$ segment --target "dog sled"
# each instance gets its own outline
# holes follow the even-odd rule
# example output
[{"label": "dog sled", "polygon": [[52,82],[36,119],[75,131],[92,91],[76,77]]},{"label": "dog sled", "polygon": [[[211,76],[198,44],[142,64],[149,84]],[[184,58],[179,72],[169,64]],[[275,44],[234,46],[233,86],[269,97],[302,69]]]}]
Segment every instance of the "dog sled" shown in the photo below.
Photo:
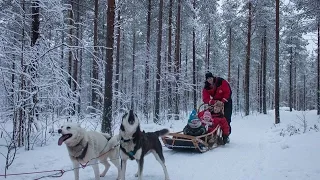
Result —
[{"label": "dog sled", "polygon": [[194,150],[201,153],[207,152],[209,150],[216,148],[218,145],[218,140],[222,135],[222,133],[220,129],[220,126],[217,126],[212,132],[199,136],[192,136],[183,134],[183,131],[172,133],[167,134],[167,135],[162,137],[162,141],[164,144],[168,149],[177,150]]},{"label": "dog sled", "polygon": [[[166,135],[161,137],[163,143],[165,147],[169,149],[176,150],[185,150],[189,151],[190,150],[202,153],[206,152],[217,147],[218,147],[219,142],[217,141],[221,140],[222,135],[222,131],[219,125],[213,130],[213,131],[203,135],[197,136],[193,136],[184,134],[183,131],[169,133]],[[200,108],[206,104],[202,104],[198,109],[197,113],[201,112],[200,111]]]}]

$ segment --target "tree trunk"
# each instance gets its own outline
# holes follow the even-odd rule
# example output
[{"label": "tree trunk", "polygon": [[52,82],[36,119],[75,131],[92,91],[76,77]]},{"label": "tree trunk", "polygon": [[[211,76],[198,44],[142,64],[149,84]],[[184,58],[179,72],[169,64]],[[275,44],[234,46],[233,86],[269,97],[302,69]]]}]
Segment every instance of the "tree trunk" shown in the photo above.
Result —
[{"label": "tree trunk", "polygon": [[[126,84],[124,76],[124,67],[125,51],[125,35],[123,32],[122,41],[122,56],[123,58],[121,60],[121,85],[120,83],[121,94],[124,94],[122,93],[126,94]],[[120,107],[124,106],[123,105],[123,102],[120,98]]]},{"label": "tree trunk", "polygon": [[232,40],[232,30],[230,26],[229,29],[229,42],[228,46],[229,44],[228,53],[228,82],[231,82],[231,56]]},{"label": "tree trunk", "polygon": [[162,35],[162,27],[163,9],[163,0],[160,0],[159,8],[158,27],[158,31],[157,50],[157,60],[156,79],[156,85],[155,104],[155,114],[154,123],[159,123],[160,102],[160,89],[161,65],[161,53]]},{"label": "tree trunk", "polygon": [[113,96],[112,87],[113,80],[112,82],[113,72],[113,58],[114,32],[115,10],[115,0],[108,0],[107,17],[107,29],[106,50],[106,60],[105,75],[105,79],[104,100],[104,104],[103,117],[101,127],[101,132],[106,132],[112,135],[112,129],[111,125],[112,121],[112,100]]},{"label": "tree trunk", "polygon": [[[116,109],[119,109],[120,89],[119,91],[119,79],[120,73],[119,75],[120,65],[120,55],[121,37],[121,27],[120,23],[121,19],[120,13],[121,15],[120,9],[122,8],[118,7],[117,22],[117,34],[116,57],[116,64],[115,83],[115,90],[117,98],[116,103]],[[119,4],[121,3],[119,2],[118,2]]]},{"label": "tree trunk", "polygon": [[211,27],[209,22],[208,28],[208,32],[207,47],[207,52],[206,56],[207,64],[206,62],[207,66],[207,69],[209,72],[210,68],[210,47],[211,43],[210,42],[211,38],[210,40],[211,36]]},{"label": "tree trunk", "polygon": [[267,49],[268,51],[267,46],[267,28],[265,25],[264,34],[264,49],[263,47],[264,51],[263,59],[262,72],[263,76],[262,81],[262,90],[263,106],[263,113],[266,114],[267,114],[267,110],[266,106],[267,102],[265,101],[267,101],[266,94],[266,78],[267,72],[266,74],[267,58]]},{"label": "tree trunk", "polygon": [[317,115],[320,115],[320,21],[318,18],[318,52],[317,65],[318,63],[317,72]]},{"label": "tree trunk", "polygon": [[173,0],[170,0],[169,8],[169,12],[168,33],[168,76],[168,110],[170,115],[169,118],[171,118],[171,114],[173,113],[173,107],[172,84],[173,86],[171,75],[172,77],[172,28],[173,22],[172,24],[173,18],[172,20],[173,14],[172,10],[173,6]]},{"label": "tree trunk", "polygon": [[151,0],[148,0],[148,4],[147,21],[147,48],[147,58],[145,64],[145,90],[144,88],[145,94],[144,109],[144,113],[145,117],[148,117],[149,109],[149,74],[150,70],[149,70],[150,52],[150,46],[151,28]]},{"label": "tree trunk", "polygon": [[240,66],[238,62],[237,73],[237,78],[238,76],[237,80],[237,84],[236,89],[237,89],[236,94],[237,99],[236,102],[236,111],[239,112],[240,108]]},{"label": "tree trunk", "polygon": [[293,76],[292,74],[293,78],[293,108],[296,109],[297,109],[297,92],[298,94],[297,87],[297,72],[296,63],[294,61],[295,61],[295,57],[293,57],[293,64],[292,63],[293,69]]},{"label": "tree trunk", "polygon": [[[12,141],[15,141],[16,143],[17,124],[17,112],[15,107],[14,109],[12,119],[13,124],[12,135]],[[12,72],[11,79],[11,83],[13,87],[12,88],[10,92],[11,93],[12,105],[13,106],[15,106],[15,100],[16,102],[15,98],[14,91],[16,89],[15,85],[16,81],[16,77],[14,72],[13,74]],[[16,65],[15,61],[16,57],[15,56],[17,55],[13,55],[13,59],[14,59],[12,64],[12,68],[13,72],[17,71],[16,70]]]},{"label": "tree trunk", "polygon": [[[187,48],[189,48],[188,43],[185,43],[185,47],[186,45],[185,50],[186,50],[185,57],[185,68],[184,72],[185,70],[185,76],[183,76],[187,79],[189,78],[188,75],[188,53],[189,49]],[[184,91],[184,92],[183,96],[188,98],[183,98],[186,99],[184,100],[188,102],[184,103],[184,108],[186,113],[188,110],[188,106],[187,106],[189,99],[189,91]]]},{"label": "tree trunk", "polygon": [[39,0],[33,0],[32,3],[32,27],[31,31],[32,33],[31,44],[32,48],[36,43],[36,41],[38,40],[40,33],[39,35],[40,19],[39,20],[40,13],[39,15],[40,9],[39,4]]},{"label": "tree trunk", "polygon": [[258,70],[259,68],[258,79],[258,94],[259,100],[258,98],[259,102],[259,110],[258,108],[259,113],[262,113],[263,100],[262,89],[263,84],[262,81],[263,74],[263,70],[264,50],[265,52],[264,45],[264,37],[262,37],[261,40],[261,57],[259,66]]},{"label": "tree trunk", "polygon": [[[84,50],[80,49],[79,56],[79,84],[78,95],[79,93],[78,98],[78,110],[77,110],[79,114],[82,112],[81,109],[82,98],[84,99],[82,95],[81,97],[81,90],[83,79],[82,73],[83,71],[82,72],[83,66],[83,51]],[[83,34],[84,28],[82,25],[79,30],[79,39],[82,40],[83,38]]]},{"label": "tree trunk", "polygon": [[304,72],[303,77],[303,102],[302,100],[303,104],[303,111],[306,111],[306,75]]},{"label": "tree trunk", "polygon": [[[135,62],[136,40],[136,28],[134,27],[133,30],[133,43],[132,48],[133,46],[132,51],[132,70],[131,79],[132,77],[131,86],[131,107],[132,111],[134,108],[134,104],[135,90]],[[135,26],[136,25],[132,25],[134,26]],[[135,23],[134,21],[133,23]]]},{"label": "tree trunk", "polygon": [[[192,71],[193,77],[192,76],[193,81],[193,108],[196,109],[197,109],[197,94],[196,77],[196,53],[195,36],[195,27],[193,27],[192,39],[193,49],[192,48],[193,56],[192,55],[193,61],[192,63],[193,67],[193,73]],[[195,10],[196,3],[195,0],[193,2],[193,9]],[[194,13],[194,18],[196,18],[195,15]],[[208,43],[209,45],[209,42]],[[208,50],[209,52],[209,49]]]},{"label": "tree trunk", "polygon": [[176,27],[175,45],[175,67],[174,65],[175,71],[174,70],[175,74],[175,120],[179,120],[179,115],[178,117],[179,111],[179,93],[178,86],[179,78],[180,60],[180,42],[181,24],[181,0],[178,0],[177,20],[176,23],[177,29]]},{"label": "tree trunk", "polygon": [[281,123],[280,122],[279,104],[279,98],[280,94],[279,89],[279,20],[280,0],[276,0],[276,41],[275,58],[275,124]]},{"label": "tree trunk", "polygon": [[92,95],[91,102],[93,109],[94,107],[93,112],[96,112],[96,110],[98,107],[99,102],[98,98],[99,98],[98,94],[99,90],[98,81],[99,70],[98,61],[98,21],[99,15],[98,17],[99,7],[99,0],[95,0],[94,11],[94,34],[93,39],[94,47],[94,51],[93,53],[94,55],[92,63],[92,83],[91,81],[92,87]]},{"label": "tree trunk", "polygon": [[248,6],[249,11],[248,18],[248,24],[247,41],[247,52],[246,56],[245,73],[245,84],[244,88],[245,98],[245,114],[246,116],[249,115],[249,97],[250,87],[249,89],[250,81],[250,61],[251,43],[251,26],[252,16],[252,12],[251,7],[252,9],[252,4],[250,0]]},{"label": "tree trunk", "polygon": [[[37,58],[38,53],[36,53],[36,54],[31,60],[31,64],[27,65],[27,72],[31,77],[30,81],[28,81],[28,86],[32,87],[30,88],[32,93],[32,101],[27,109],[28,109],[27,118],[28,119],[26,133],[27,137],[25,138],[27,139],[26,150],[30,150],[30,141],[31,127],[32,123],[35,123],[36,119],[36,106],[38,99],[37,95],[37,91],[38,87],[37,87],[33,84],[30,82],[35,82],[38,75],[37,76],[38,62],[38,56]],[[31,47],[33,47],[34,52],[37,52],[38,48],[36,47],[35,46],[38,39],[40,35],[39,32],[40,22],[39,15],[40,17],[39,11],[40,13],[39,1],[32,1],[31,12],[32,10],[32,16],[31,33],[32,37],[31,38]],[[36,129],[38,130],[37,126],[35,125]]]},{"label": "tree trunk", "polygon": [[[82,76],[82,70],[81,72],[82,64],[82,56],[83,50],[82,48],[78,48],[77,51],[77,60],[75,63],[77,64],[76,69],[75,75],[76,79],[76,83],[75,87],[77,87],[75,91],[78,96],[77,98],[78,100],[77,106],[77,110],[78,116],[81,112],[81,102],[82,98],[81,94]],[[76,46],[79,47],[80,43],[81,40],[82,42],[83,27],[80,23],[81,15],[80,17],[81,7],[80,9],[81,3],[84,1],[77,0],[77,20],[76,18],[77,26],[77,38],[76,42],[77,42]]]},{"label": "tree trunk", "polygon": [[[291,113],[292,111],[292,92],[293,94],[292,85],[292,71],[293,55],[293,49],[294,48],[290,47],[290,53],[289,68],[289,108]],[[292,38],[290,38],[290,45],[292,45]]]},{"label": "tree trunk", "polygon": [[[70,0],[71,9],[70,7],[69,12],[69,43],[68,62],[68,75],[69,73],[68,82],[69,88],[72,89],[72,68],[73,56],[72,51],[73,41],[72,36],[73,38],[73,27],[74,23],[73,16],[73,10],[74,4],[73,0]],[[70,115],[74,115],[74,109],[72,109],[70,113]],[[72,105],[70,105],[70,108],[72,108]],[[72,95],[68,95],[70,96]],[[68,97],[70,98],[72,97]]]},{"label": "tree trunk", "polygon": [[22,27],[21,46],[21,55],[20,66],[23,72],[23,73],[20,74],[20,92],[18,101],[22,101],[18,111],[19,113],[18,118],[19,116],[18,135],[18,147],[20,147],[24,145],[24,141],[25,135],[24,136],[25,130],[25,118],[26,120],[25,113],[25,103],[23,100],[25,97],[25,87],[26,85],[25,80],[26,68],[24,64],[24,57],[25,43],[24,45],[25,39],[25,15],[25,0],[22,0],[23,19],[22,21],[23,26]]}]

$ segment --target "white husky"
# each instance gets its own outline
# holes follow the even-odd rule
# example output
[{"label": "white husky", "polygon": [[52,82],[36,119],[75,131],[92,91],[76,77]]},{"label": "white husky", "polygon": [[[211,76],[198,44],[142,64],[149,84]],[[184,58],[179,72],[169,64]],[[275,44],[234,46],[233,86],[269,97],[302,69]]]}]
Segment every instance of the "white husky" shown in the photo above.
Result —
[{"label": "white husky", "polygon": [[[113,137],[106,133],[101,133],[93,131],[87,131],[79,126],[81,125],[71,123],[65,123],[58,131],[62,136],[59,138],[58,143],[59,146],[64,142],[68,150],[70,158],[73,164],[74,170],[75,180],[79,180],[79,167],[80,163],[84,165],[85,164],[91,164],[94,171],[95,176],[95,180],[100,180],[100,178],[105,176],[110,166],[108,159],[117,167],[118,171],[118,175],[117,179],[120,180],[120,165],[119,154],[118,137],[115,136]],[[105,167],[104,171],[100,175],[99,172],[98,159]]]}]

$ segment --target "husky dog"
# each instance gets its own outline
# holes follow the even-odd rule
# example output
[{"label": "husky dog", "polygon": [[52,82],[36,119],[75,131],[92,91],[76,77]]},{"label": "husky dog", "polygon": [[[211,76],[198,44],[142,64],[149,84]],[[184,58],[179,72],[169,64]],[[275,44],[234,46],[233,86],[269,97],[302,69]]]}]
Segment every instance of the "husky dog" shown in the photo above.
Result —
[{"label": "husky dog", "polygon": [[[119,154],[118,137],[116,136],[112,137],[106,133],[101,133],[93,131],[87,131],[79,126],[81,125],[71,123],[65,123],[58,131],[62,136],[59,138],[58,143],[59,146],[64,142],[66,146],[69,153],[69,156],[73,164],[74,170],[75,180],[79,180],[79,168],[80,162],[82,165],[91,164],[94,171],[95,176],[95,180],[100,180],[100,177],[104,177],[110,167],[110,165],[107,158],[110,158],[110,161],[117,167],[118,171],[118,180],[120,179],[120,163],[118,158]],[[100,175],[99,172],[98,159],[105,167],[104,171]]]},{"label": "husky dog", "polygon": [[119,136],[120,140],[120,146],[121,168],[121,180],[125,180],[126,167],[127,161],[130,157],[131,160],[136,160],[138,164],[138,171],[135,176],[140,180],[142,180],[142,174],[144,162],[144,156],[150,152],[154,155],[156,159],[161,165],[163,169],[165,176],[165,180],[169,180],[169,176],[165,164],[165,160],[163,155],[162,146],[159,140],[159,136],[163,136],[169,132],[168,129],[163,129],[159,131],[151,132],[141,132],[140,127],[140,123],[138,118],[136,114],[131,110],[124,114],[122,118],[122,122],[120,128]]}]

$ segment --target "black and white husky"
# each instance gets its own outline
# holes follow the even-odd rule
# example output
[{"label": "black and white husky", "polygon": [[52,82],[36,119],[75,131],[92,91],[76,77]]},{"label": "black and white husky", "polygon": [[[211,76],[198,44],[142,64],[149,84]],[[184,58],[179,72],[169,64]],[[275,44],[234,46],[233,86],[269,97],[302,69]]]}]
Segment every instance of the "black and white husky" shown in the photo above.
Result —
[{"label": "black and white husky", "polygon": [[169,180],[169,177],[165,163],[165,160],[163,155],[162,146],[159,140],[159,136],[163,136],[169,132],[168,129],[163,129],[159,131],[151,132],[141,132],[140,127],[140,123],[138,118],[136,114],[131,110],[124,114],[122,118],[122,122],[120,128],[119,136],[120,140],[120,146],[121,168],[121,180],[125,180],[126,167],[127,159],[136,160],[138,164],[138,171],[135,176],[138,177],[138,180],[142,180],[142,174],[144,162],[144,156],[150,152],[154,155],[156,159],[161,165],[163,169],[165,176],[165,180]]}]

